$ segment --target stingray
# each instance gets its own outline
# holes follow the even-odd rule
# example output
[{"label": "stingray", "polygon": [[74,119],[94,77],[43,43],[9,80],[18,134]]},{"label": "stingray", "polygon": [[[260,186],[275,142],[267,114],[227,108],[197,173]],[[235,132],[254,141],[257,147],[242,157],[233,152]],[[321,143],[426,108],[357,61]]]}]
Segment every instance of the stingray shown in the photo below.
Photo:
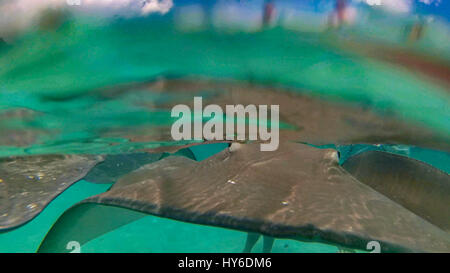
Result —
[{"label": "stingray", "polygon": [[32,219],[37,215],[58,195],[74,183],[84,177],[89,170],[96,164],[102,160],[101,156],[83,155],[41,155],[37,156],[29,156],[0,158],[0,231],[6,231],[24,224]]},{"label": "stingray", "polygon": [[[159,153],[139,153],[121,154],[105,155],[105,159],[91,170],[89,172],[84,178],[84,180],[95,183],[114,183],[122,176],[131,172],[147,164],[157,161],[170,155],[175,156],[185,156],[194,160],[195,160],[195,156],[190,149],[186,148],[182,149],[179,147],[163,147],[159,150],[168,151],[180,149],[172,154],[167,152]],[[185,145],[188,147],[191,145]]]},{"label": "stingray", "polygon": [[136,153],[98,156],[92,155],[42,155],[15,157],[0,158],[0,232],[19,227],[35,217],[57,196],[74,183],[82,179],[95,183],[114,183],[123,175],[127,174],[145,165],[159,160],[168,156],[185,156],[195,160],[195,156],[188,148],[180,149],[172,154],[164,151],[170,151],[176,149],[172,147],[160,147],[161,153]]},{"label": "stingray", "polygon": [[106,155],[104,161],[100,163],[90,170],[88,174],[84,178],[84,180],[95,183],[112,183],[117,181],[121,176],[137,169],[142,166],[156,161],[161,158],[162,154],[142,153],[135,153],[133,154],[128,154]]},{"label": "stingray", "polygon": [[[366,158],[350,158],[343,168],[339,165],[337,152],[333,149],[321,149],[298,143],[282,143],[276,152],[259,152],[259,144],[234,144],[219,153],[200,162],[184,157],[168,157],[143,167],[123,177],[107,192],[84,200],[64,213],[49,232],[40,247],[39,252],[64,251],[68,241],[75,240],[82,244],[102,234],[149,214],[197,224],[209,225],[227,228],[274,237],[326,243],[350,248],[363,249],[372,241],[380,242],[382,252],[450,252],[450,238],[446,225],[446,212],[441,211],[448,202],[450,195],[448,174],[436,172],[433,167],[419,161],[401,160],[395,164],[400,174],[411,172],[424,179],[416,182],[424,183],[427,187],[415,186],[414,190],[419,198],[415,206],[395,196],[404,189],[408,189],[407,175],[387,176],[396,187],[375,187],[377,183],[384,183],[383,169],[371,168]],[[443,195],[430,203],[426,198],[435,198],[437,188]],[[436,208],[440,212],[429,217],[426,212]],[[374,152],[372,161],[385,158]],[[364,179],[378,172],[381,173],[370,181]]]},{"label": "stingray", "polygon": [[345,169],[360,181],[377,191],[387,196],[392,200],[445,231],[450,233],[450,183],[448,174],[438,169],[429,166],[414,159],[394,154],[377,151],[369,151],[350,157],[343,165],[344,170]]},{"label": "stingray", "polygon": [[[360,103],[354,103],[328,99],[318,96],[313,96],[305,92],[277,87],[270,87],[233,81],[224,81],[199,78],[164,78],[147,84],[145,88],[154,93],[160,93],[165,97],[170,96],[171,100],[156,100],[150,104],[144,106],[151,108],[170,109],[178,104],[185,104],[193,108],[193,96],[203,96],[203,107],[210,104],[216,104],[225,109],[225,105],[279,105],[280,113],[280,121],[286,125],[280,128],[280,142],[291,140],[316,145],[334,144],[338,145],[359,144],[403,144],[450,151],[450,136],[426,125],[404,119],[390,110],[376,111],[372,102]],[[103,96],[113,96],[127,91],[126,87],[123,91],[116,90],[114,95],[104,91]],[[161,129],[161,135],[169,135],[168,129]],[[129,138],[133,141],[134,137],[130,134]],[[137,138],[142,142],[147,139]]]}]

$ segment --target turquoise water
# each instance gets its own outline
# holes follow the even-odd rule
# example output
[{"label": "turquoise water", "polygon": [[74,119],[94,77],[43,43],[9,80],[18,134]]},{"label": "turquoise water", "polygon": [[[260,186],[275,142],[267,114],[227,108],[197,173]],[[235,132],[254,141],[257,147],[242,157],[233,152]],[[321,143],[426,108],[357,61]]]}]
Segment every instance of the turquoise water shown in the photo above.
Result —
[{"label": "turquoise water", "polygon": [[[230,79],[266,85],[288,87],[297,92],[332,100],[341,100],[360,103],[381,112],[391,112],[398,116],[444,134],[450,134],[450,99],[446,88],[434,82],[424,80],[413,73],[383,62],[358,56],[333,45],[334,35],[302,33],[280,27],[253,33],[241,32],[225,33],[213,28],[191,33],[180,32],[161,18],[119,19],[108,22],[82,17],[70,17],[54,30],[31,29],[15,41],[13,45],[0,46],[0,117],[15,111],[25,111],[25,114],[0,119],[1,135],[15,134],[20,139],[26,131],[33,136],[21,145],[8,141],[7,137],[1,138],[0,156],[64,153],[107,154],[129,153],[171,144],[165,140],[130,141],[129,132],[156,132],[158,127],[171,125],[170,109],[155,109],[151,105],[157,101],[171,100],[169,95],[150,92],[132,84],[141,83],[163,76],[198,76],[219,79]],[[247,233],[231,230],[184,223],[153,216],[148,216],[98,237],[82,246],[82,252],[241,252]],[[0,234],[0,252],[35,252],[51,226],[63,212],[79,201],[107,190],[111,185],[79,181],[59,196],[32,221],[12,231]],[[307,243],[281,239],[275,241],[273,252],[337,252],[337,247],[316,243]],[[449,173],[449,153],[412,147],[408,156],[424,161]],[[207,149],[198,146],[192,148],[199,161],[221,150],[223,146]],[[98,94],[130,83],[126,92],[118,93],[106,98]],[[434,35],[418,47],[425,47],[437,43]],[[258,253],[262,248],[261,239],[253,250]],[[440,52],[448,52],[450,48],[439,48]],[[360,27],[355,33],[364,32]]]},{"label": "turquoise water", "polygon": [[84,181],[81,181],[75,184],[54,200],[48,206],[44,211],[31,221],[23,226],[9,232],[4,233],[0,233],[0,253],[11,252],[19,253],[28,252],[36,252],[41,242],[53,224],[63,212],[76,203],[90,196],[101,193],[107,190],[111,186],[104,184],[95,184]]},{"label": "turquoise water", "polygon": [[[89,242],[82,247],[82,251],[89,252],[137,252],[152,253],[181,252],[192,253],[201,252],[224,253],[241,253],[244,247],[247,233],[226,229],[182,223],[173,220],[149,216],[106,234]],[[333,253],[338,251],[337,247],[327,245],[318,243],[305,243],[293,240],[277,239],[272,249],[272,253]],[[253,249],[253,253],[262,253],[262,245],[263,241],[261,238]]]}]

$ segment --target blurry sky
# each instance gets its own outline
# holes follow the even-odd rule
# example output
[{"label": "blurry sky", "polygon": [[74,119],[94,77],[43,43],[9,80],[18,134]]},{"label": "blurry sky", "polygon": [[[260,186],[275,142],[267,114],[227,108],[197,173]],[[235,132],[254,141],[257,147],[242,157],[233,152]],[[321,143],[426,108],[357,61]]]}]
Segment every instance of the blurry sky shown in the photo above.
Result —
[{"label": "blurry sky", "polygon": [[[0,0],[0,37],[11,35],[33,24],[34,20],[39,13],[48,8],[67,8],[76,12],[86,12],[98,15],[144,16],[155,13],[160,14],[170,13],[176,7],[197,4],[207,11],[220,16],[226,12],[226,16],[231,15],[237,20],[249,22],[261,16],[264,0],[149,0]],[[367,5],[397,13],[418,13],[439,16],[450,19],[450,0],[347,0],[353,5]],[[328,13],[334,9],[335,0],[273,0],[279,14],[298,10],[306,12]],[[80,5],[74,5],[79,1]]]},{"label": "blurry sky", "polygon": [[[260,8],[263,4],[265,0],[219,0],[215,1],[211,0],[0,0],[0,10],[4,16],[6,10],[16,12],[32,12],[47,6],[65,6],[79,2],[81,5],[75,8],[86,9],[91,9],[106,12],[115,11],[130,12],[143,15],[148,14],[153,12],[166,13],[174,7],[178,5],[195,4],[200,4],[204,6],[210,6],[217,3],[238,4],[245,7]],[[412,11],[417,11],[432,14],[438,14],[445,17],[450,17],[450,0],[348,0],[354,4],[367,4],[376,7],[378,6],[389,10],[401,12]],[[272,0],[279,7],[286,7],[308,11],[325,12],[331,10],[334,5],[335,0]]]}]

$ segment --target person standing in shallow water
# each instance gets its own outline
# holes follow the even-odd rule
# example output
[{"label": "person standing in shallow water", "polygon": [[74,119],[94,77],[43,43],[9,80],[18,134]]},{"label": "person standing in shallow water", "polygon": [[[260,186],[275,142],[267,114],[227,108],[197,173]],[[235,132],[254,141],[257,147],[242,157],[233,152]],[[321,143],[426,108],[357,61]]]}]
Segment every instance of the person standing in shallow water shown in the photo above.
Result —
[{"label": "person standing in shallow water", "polygon": [[275,8],[274,4],[272,0],[266,0],[264,4],[263,17],[263,27],[265,27],[269,26],[272,21],[273,21],[275,13]]},{"label": "person standing in shallow water", "polygon": [[349,9],[348,0],[336,0],[335,5],[333,10],[329,16],[328,21],[329,28],[339,28],[345,23],[351,20],[350,18],[351,16]]},{"label": "person standing in shallow water", "polygon": [[345,13],[345,11],[347,7],[347,0],[337,0],[336,3],[335,8],[338,21],[338,25],[340,25],[344,22],[346,18]]}]

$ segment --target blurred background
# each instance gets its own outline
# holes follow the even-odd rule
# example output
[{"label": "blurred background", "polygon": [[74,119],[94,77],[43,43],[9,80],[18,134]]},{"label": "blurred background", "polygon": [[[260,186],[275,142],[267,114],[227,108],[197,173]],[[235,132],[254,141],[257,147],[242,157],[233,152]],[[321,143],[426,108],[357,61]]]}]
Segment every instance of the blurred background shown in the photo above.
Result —
[{"label": "blurred background", "polygon": [[[186,143],[172,141],[169,128],[175,120],[170,116],[171,107],[178,103],[190,103],[194,94],[212,98],[227,88],[221,85],[201,84],[201,80],[236,83],[271,88],[269,98],[278,98],[278,89],[324,101],[340,102],[381,114],[388,120],[400,120],[409,126],[423,128],[430,132],[429,144],[438,139],[443,146],[421,147],[388,145],[383,149],[421,159],[448,172],[450,128],[450,0],[141,0],[0,0],[0,157],[47,154],[117,154],[152,151],[162,147]],[[241,232],[182,223],[151,216],[91,241],[86,247],[91,251],[156,251],[216,251],[239,252],[246,235]],[[47,209],[29,224],[11,232],[0,235],[0,251],[35,251],[51,225],[63,211],[76,202],[105,191],[110,186],[82,181],[57,198]],[[333,246],[277,240],[273,252],[337,252]],[[235,94],[247,93],[256,100],[259,90],[250,88],[238,88]],[[284,128],[299,128],[303,125],[288,121],[281,116]],[[376,131],[371,124],[358,123],[358,127]],[[145,230],[151,223],[157,233],[146,234]],[[375,140],[359,142],[355,137],[353,144],[374,144]],[[173,79],[191,79],[186,83],[172,83]],[[304,115],[300,123],[315,117]],[[333,118],[326,120],[326,126],[335,123]],[[296,104],[291,105],[289,111],[295,113]],[[335,132],[341,137],[347,132]],[[342,144],[331,141],[326,145]],[[125,238],[129,243],[119,245]],[[144,245],[151,240],[152,246]]]},{"label": "blurred background", "polygon": [[170,108],[160,106],[173,98],[163,92],[149,92],[148,83],[162,78],[191,76],[235,80],[265,85],[289,87],[297,92],[355,102],[390,113],[430,128],[444,135],[450,134],[448,98],[449,84],[450,33],[448,21],[450,7],[448,1],[416,0],[328,0],[219,1],[125,0],[1,0],[0,5],[0,144],[0,155],[34,154],[53,152],[68,152],[113,153],[160,146],[171,139],[154,131],[172,123],[169,113]]}]

